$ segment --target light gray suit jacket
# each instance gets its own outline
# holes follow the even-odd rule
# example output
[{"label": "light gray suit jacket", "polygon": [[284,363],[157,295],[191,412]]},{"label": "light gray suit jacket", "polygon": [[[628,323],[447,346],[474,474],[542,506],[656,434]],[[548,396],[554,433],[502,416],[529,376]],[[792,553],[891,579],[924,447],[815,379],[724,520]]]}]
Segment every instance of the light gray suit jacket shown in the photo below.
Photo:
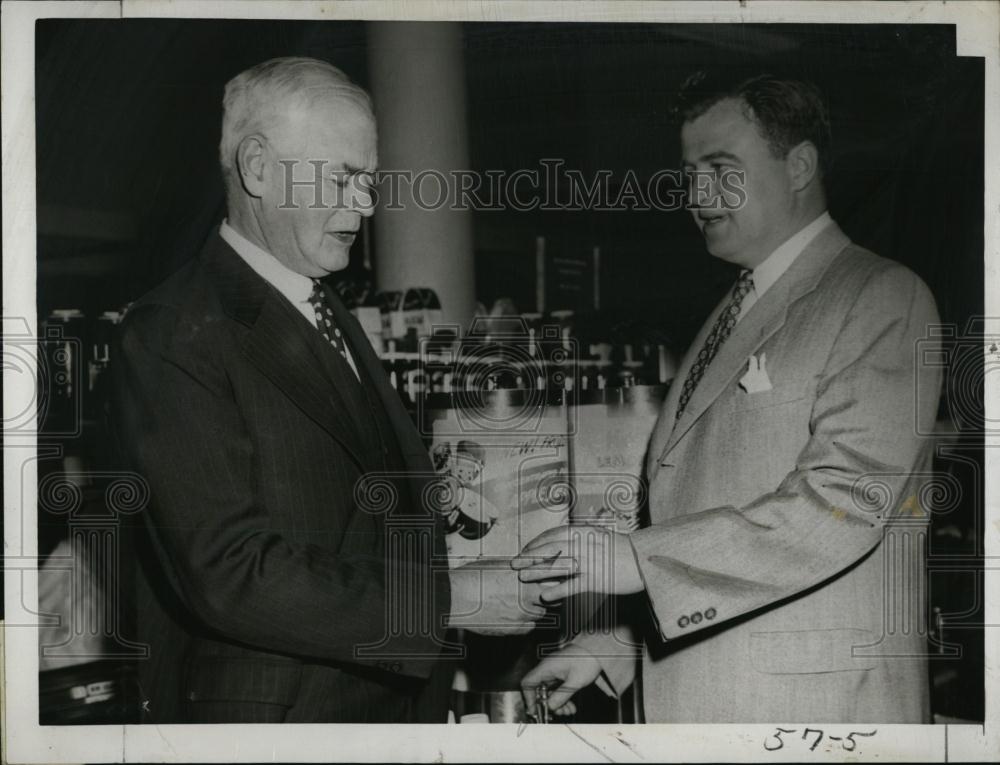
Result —
[{"label": "light gray suit jacket", "polygon": [[[917,343],[939,319],[927,287],[910,270],[853,245],[835,223],[824,229],[740,321],[709,367],[680,419],[674,420],[681,386],[674,384],[652,435],[647,456],[651,525],[631,535],[650,605],[642,666],[646,722],[925,722],[929,717],[924,566],[927,512],[922,501],[929,482],[930,446],[918,436],[917,421],[933,423],[940,384],[938,369],[919,363]],[[583,645],[601,657],[608,678],[620,691],[630,682],[630,664],[607,637],[581,637]],[[740,384],[751,355],[762,356],[771,389],[749,393]],[[679,370],[677,381],[682,381],[727,298],[708,319]]]}]

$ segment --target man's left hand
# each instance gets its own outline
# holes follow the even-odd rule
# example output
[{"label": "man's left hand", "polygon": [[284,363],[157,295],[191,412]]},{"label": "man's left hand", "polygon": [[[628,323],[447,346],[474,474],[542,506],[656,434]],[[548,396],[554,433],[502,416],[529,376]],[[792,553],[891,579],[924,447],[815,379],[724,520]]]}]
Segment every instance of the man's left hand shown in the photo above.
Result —
[{"label": "man's left hand", "polygon": [[644,586],[628,536],[601,527],[585,525],[564,525],[547,530],[531,541],[511,563],[523,582],[543,582],[542,602],[553,602],[584,592],[611,595],[623,595],[642,591]]}]

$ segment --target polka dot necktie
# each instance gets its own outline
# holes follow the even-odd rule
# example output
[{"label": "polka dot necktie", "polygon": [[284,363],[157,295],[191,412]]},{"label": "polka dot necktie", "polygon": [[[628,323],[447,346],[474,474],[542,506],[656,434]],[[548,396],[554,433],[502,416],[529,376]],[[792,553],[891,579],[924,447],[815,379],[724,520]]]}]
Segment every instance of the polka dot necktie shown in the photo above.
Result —
[{"label": "polka dot necktie", "polygon": [[681,417],[693,393],[709,365],[724,342],[729,337],[739,318],[743,301],[753,286],[752,271],[743,270],[734,286],[730,301],[719,315],[686,378],[684,382],[676,414],[677,420]]},{"label": "polka dot necktie", "polygon": [[319,280],[313,278],[313,288],[309,301],[314,311],[316,325],[321,334],[344,359],[348,360],[346,347],[341,335],[341,331],[335,324],[332,310],[328,304],[324,290]]}]

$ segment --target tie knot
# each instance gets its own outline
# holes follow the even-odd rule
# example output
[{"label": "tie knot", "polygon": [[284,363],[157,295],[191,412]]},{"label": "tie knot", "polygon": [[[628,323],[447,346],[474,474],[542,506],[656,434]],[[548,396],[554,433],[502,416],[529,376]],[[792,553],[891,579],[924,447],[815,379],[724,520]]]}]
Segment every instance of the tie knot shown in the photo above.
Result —
[{"label": "tie knot", "polygon": [[312,279],[313,285],[309,299],[309,303],[316,309],[329,313],[329,303],[323,286],[319,279]]},{"label": "tie knot", "polygon": [[734,287],[733,296],[741,299],[747,295],[754,285],[753,278],[753,272],[744,268],[741,272]]},{"label": "tie knot", "polygon": [[318,319],[332,319],[332,312],[324,288],[318,279],[313,279],[313,288],[308,301],[316,313]]}]

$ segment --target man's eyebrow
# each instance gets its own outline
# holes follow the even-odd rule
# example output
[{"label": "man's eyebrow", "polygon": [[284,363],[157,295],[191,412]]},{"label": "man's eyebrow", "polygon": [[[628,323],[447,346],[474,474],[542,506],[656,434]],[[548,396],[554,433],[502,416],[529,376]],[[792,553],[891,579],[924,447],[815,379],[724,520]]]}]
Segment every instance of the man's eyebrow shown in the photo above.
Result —
[{"label": "man's eyebrow", "polygon": [[689,168],[693,168],[697,162],[706,163],[710,163],[722,159],[733,161],[738,163],[742,161],[738,156],[730,152],[720,150],[708,153],[703,155],[696,160],[689,160],[682,157],[681,162],[682,167]]},{"label": "man's eyebrow", "polygon": [[357,167],[349,164],[339,163],[332,166],[332,172],[336,175],[342,174],[353,175],[369,172],[365,168]]},{"label": "man's eyebrow", "polygon": [[716,151],[700,156],[701,161],[709,162],[720,159],[727,159],[739,162],[740,158],[736,155],[730,152],[722,151]]}]

